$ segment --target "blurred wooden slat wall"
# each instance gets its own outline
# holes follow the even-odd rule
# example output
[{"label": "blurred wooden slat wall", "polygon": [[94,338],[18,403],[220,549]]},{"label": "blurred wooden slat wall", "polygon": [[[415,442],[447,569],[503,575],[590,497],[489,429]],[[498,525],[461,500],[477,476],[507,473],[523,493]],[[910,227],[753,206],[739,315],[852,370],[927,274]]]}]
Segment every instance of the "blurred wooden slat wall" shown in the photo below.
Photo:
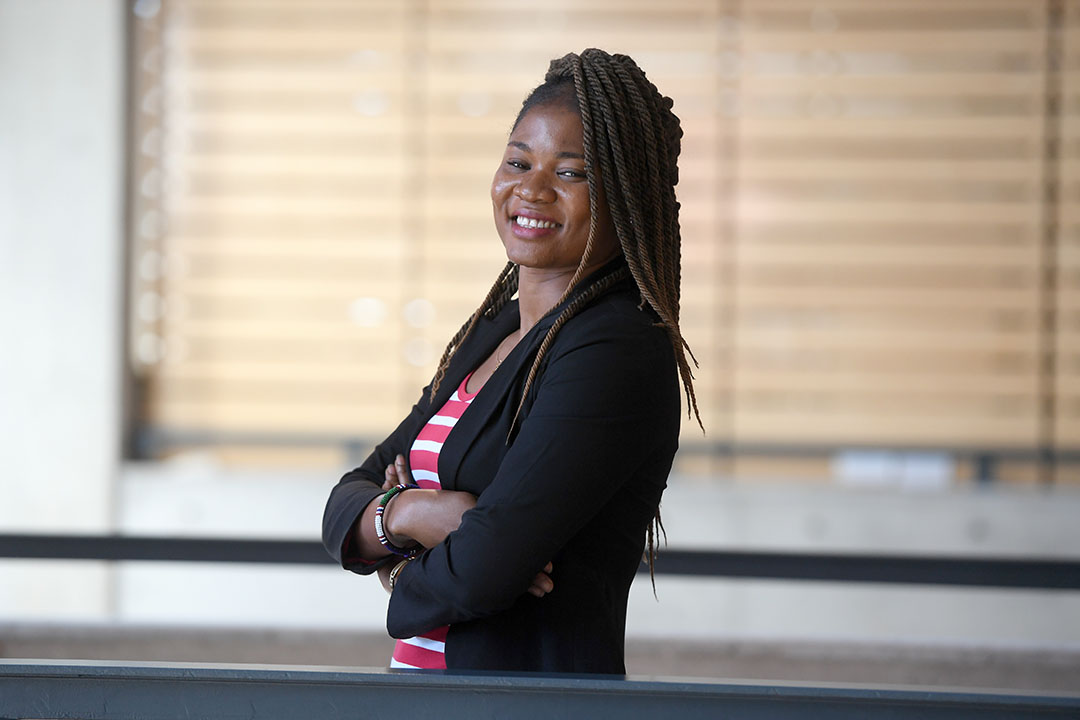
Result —
[{"label": "blurred wooden slat wall", "polygon": [[[1061,5],[1064,18],[1062,32],[1058,39],[1062,44],[1060,80],[1058,84],[1061,121],[1047,129],[1060,135],[1056,138],[1057,155],[1048,157],[1047,163],[1057,163],[1057,197],[1059,205],[1053,217],[1057,242],[1057,289],[1056,340],[1055,436],[1058,447],[1080,448],[1080,3],[1066,2]],[[1074,479],[1076,473],[1063,470],[1058,473],[1059,478]]]},{"label": "blurred wooden slat wall", "polygon": [[1045,4],[1007,0],[904,0],[900,2],[758,0],[743,3],[740,103],[734,416],[736,441],[1030,447],[1037,443],[1040,251]]},{"label": "blurred wooden slat wall", "polygon": [[407,231],[412,206],[406,192],[416,159],[408,129],[410,19],[407,4],[391,2],[192,2],[164,3],[165,46],[163,189],[168,227],[161,241],[166,264],[162,289],[166,311],[160,324],[165,353],[150,375],[148,420],[158,426],[213,431],[281,431],[302,433],[369,432],[376,426],[391,427],[402,406],[402,387],[408,375],[402,360],[406,329],[399,320],[403,298],[411,286],[406,264],[416,244]]},{"label": "blurred wooden slat wall", "polygon": [[[159,15],[135,21],[136,54],[161,51],[159,75],[137,74],[136,145],[159,142],[159,164],[136,163],[136,214],[157,213],[165,222],[134,243],[136,255],[161,259],[161,273],[140,275],[135,257],[133,358],[148,387],[143,422],[155,428],[379,437],[393,426],[429,378],[444,344],[485,293],[504,257],[491,221],[487,189],[515,112],[552,57],[593,45],[633,55],[675,104],[685,130],[679,191],[684,235],[684,329],[701,364],[696,386],[711,444],[1037,448],[1051,438],[1068,447],[1080,446],[1080,315],[1073,279],[1079,275],[1077,197],[1078,22],[1075,4],[1019,0],[806,0],[549,2],[540,7],[502,0],[311,0],[168,0]],[[1060,236],[1047,237],[1047,154],[1048,18],[1065,7],[1060,168]],[[683,445],[701,443],[701,433],[687,423]],[[1045,275],[1061,281],[1047,294]]]}]

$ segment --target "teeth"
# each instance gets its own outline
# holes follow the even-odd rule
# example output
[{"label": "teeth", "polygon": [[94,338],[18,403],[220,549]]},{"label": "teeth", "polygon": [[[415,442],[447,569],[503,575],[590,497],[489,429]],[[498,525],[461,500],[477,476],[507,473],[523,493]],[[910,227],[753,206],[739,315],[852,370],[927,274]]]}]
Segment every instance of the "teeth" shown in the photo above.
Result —
[{"label": "teeth", "polygon": [[527,228],[555,228],[558,224],[556,223],[548,221],[543,221],[532,218],[528,218],[521,216],[517,216],[515,219],[516,225]]}]

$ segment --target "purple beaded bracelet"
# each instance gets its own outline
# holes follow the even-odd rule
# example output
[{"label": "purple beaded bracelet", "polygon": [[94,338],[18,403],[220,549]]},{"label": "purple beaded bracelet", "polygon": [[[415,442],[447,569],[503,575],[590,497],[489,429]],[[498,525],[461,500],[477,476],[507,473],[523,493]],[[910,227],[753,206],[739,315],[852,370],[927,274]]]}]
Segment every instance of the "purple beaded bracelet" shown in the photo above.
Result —
[{"label": "purple beaded bracelet", "polygon": [[386,492],[382,497],[375,511],[374,524],[376,535],[381,544],[392,553],[409,558],[414,557],[419,551],[419,547],[407,548],[400,548],[390,542],[385,533],[383,522],[383,516],[389,500],[397,494],[406,490],[418,487],[417,485],[410,485],[398,484]]}]

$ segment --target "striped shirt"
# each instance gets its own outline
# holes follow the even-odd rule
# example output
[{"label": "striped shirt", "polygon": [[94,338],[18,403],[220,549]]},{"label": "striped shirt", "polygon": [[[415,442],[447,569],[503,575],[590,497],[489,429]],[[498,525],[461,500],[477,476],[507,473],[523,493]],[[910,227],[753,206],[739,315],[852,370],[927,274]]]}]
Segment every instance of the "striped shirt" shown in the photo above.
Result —
[{"label": "striped shirt", "polygon": [[[471,376],[471,372],[462,382],[445,404],[427,423],[419,433],[410,450],[409,461],[413,479],[419,487],[429,489],[442,489],[438,471],[438,457],[445,441],[456,424],[476,395],[466,392],[466,386]],[[390,666],[395,668],[445,669],[445,640],[449,626],[443,626],[413,638],[397,640]]]}]

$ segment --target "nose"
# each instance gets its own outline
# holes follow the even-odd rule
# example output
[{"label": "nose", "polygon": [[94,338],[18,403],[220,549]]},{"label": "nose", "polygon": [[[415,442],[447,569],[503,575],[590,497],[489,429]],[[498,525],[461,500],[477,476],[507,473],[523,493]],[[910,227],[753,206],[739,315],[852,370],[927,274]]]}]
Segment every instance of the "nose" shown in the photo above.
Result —
[{"label": "nose", "polygon": [[542,172],[533,171],[527,173],[520,178],[514,189],[514,194],[525,202],[542,202],[549,203],[555,201],[555,192],[551,183]]}]

